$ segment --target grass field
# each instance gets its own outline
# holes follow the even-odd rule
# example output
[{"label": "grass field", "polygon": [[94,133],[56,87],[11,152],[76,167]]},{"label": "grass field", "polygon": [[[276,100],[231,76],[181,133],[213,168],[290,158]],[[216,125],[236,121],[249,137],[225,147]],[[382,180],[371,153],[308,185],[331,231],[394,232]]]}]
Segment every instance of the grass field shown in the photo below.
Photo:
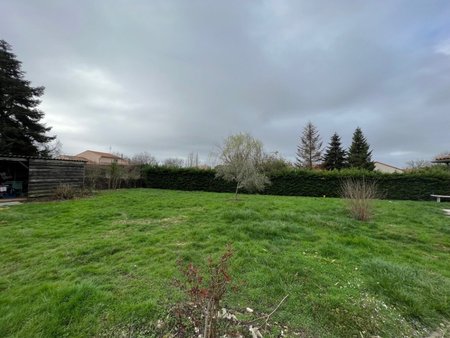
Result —
[{"label": "grass field", "polygon": [[343,200],[335,199],[245,195],[236,203],[231,194],[222,194],[138,189],[101,193],[95,197],[73,201],[34,203],[0,209],[0,337],[60,337],[105,336],[159,320],[176,296],[170,282],[178,274],[177,259],[201,265],[209,255],[217,258],[227,243],[232,243],[235,253],[231,266],[232,275],[245,283],[238,293],[231,294],[225,303],[236,308],[248,307],[267,313],[288,293],[288,298],[273,316],[273,320],[283,323],[307,336],[320,337],[367,337],[378,335],[384,337],[423,336],[450,318],[450,218],[446,218],[440,209],[448,203],[395,201],[376,201],[374,220],[364,223],[352,220],[345,210]]}]

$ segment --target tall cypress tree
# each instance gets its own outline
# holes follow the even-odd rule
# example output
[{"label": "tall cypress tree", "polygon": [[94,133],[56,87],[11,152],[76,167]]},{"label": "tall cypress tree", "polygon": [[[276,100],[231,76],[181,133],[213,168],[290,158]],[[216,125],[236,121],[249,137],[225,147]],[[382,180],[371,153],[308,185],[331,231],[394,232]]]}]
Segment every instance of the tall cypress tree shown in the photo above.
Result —
[{"label": "tall cypress tree", "polygon": [[346,151],[342,148],[341,144],[341,140],[338,134],[335,132],[331,139],[324,156],[324,160],[323,164],[325,169],[329,170],[338,169],[342,169],[346,167]]},{"label": "tall cypress tree", "polygon": [[296,166],[311,169],[320,162],[321,158],[322,149],[322,142],[318,131],[316,127],[310,122],[308,122],[304,129],[297,149]]},{"label": "tall cypress tree", "polygon": [[24,79],[24,73],[21,69],[21,62],[16,59],[16,55],[11,52],[11,47],[5,40],[0,40],[0,153],[4,154],[33,155],[45,155],[48,150],[45,145],[56,137],[45,135],[51,128],[47,127],[39,121],[44,117],[44,113],[37,108],[40,103],[39,97],[43,95],[44,91],[44,87],[32,87],[30,82]]},{"label": "tall cypress tree", "polygon": [[365,169],[372,171],[375,167],[372,161],[371,157],[372,151],[368,151],[370,147],[359,126],[355,131],[353,135],[352,143],[349,149],[348,154],[348,162],[350,167]]}]

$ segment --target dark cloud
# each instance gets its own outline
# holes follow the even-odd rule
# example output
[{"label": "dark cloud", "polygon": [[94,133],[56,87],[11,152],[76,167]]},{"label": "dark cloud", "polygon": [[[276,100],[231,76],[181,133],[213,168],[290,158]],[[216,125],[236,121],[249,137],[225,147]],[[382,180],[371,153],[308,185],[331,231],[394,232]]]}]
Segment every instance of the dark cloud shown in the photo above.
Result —
[{"label": "dark cloud", "polygon": [[192,1],[40,1],[0,0],[0,30],[3,38],[11,44],[33,83],[47,87],[42,106],[46,113],[46,120],[61,140],[67,153],[76,153],[87,149],[112,150],[129,154],[147,150],[160,158],[182,156],[197,150],[205,161],[215,145],[231,133],[248,131],[263,140],[269,150],[277,150],[293,160],[298,137],[305,123],[310,120],[318,126],[325,144],[335,130],[348,146],[355,127],[361,126],[373,148],[375,159],[401,166],[409,159],[428,158],[450,148],[450,22],[450,4],[446,1],[418,1],[403,0],[384,2],[356,1],[267,1],[263,2],[229,1],[224,2]]}]

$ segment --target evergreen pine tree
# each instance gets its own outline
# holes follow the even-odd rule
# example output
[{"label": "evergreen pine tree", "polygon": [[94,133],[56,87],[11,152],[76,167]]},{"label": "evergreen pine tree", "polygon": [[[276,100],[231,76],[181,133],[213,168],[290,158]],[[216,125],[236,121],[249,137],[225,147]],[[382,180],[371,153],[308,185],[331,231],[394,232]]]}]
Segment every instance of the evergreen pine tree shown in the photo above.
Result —
[{"label": "evergreen pine tree", "polygon": [[343,169],[346,165],[346,151],[342,148],[341,144],[341,140],[338,134],[334,133],[327,148],[324,156],[324,160],[323,165],[325,169],[330,170],[339,169],[337,170]]},{"label": "evergreen pine tree", "polygon": [[0,40],[0,153],[4,154],[33,155],[45,155],[49,148],[44,146],[56,137],[45,135],[51,129],[39,121],[44,117],[44,113],[37,108],[40,103],[39,97],[43,95],[44,91],[44,87],[32,87],[30,81],[24,80],[24,73],[21,69],[21,63],[11,51],[11,47],[5,40]]},{"label": "evergreen pine tree", "polygon": [[375,167],[372,161],[371,157],[372,151],[368,151],[370,147],[359,126],[355,131],[353,135],[352,143],[349,149],[348,154],[348,162],[350,167],[365,169],[372,171]]},{"label": "evergreen pine tree", "polygon": [[321,158],[322,146],[322,142],[318,131],[316,127],[310,122],[308,122],[303,131],[303,133],[300,139],[300,142],[297,148],[296,165],[300,167],[311,169],[320,162]]}]

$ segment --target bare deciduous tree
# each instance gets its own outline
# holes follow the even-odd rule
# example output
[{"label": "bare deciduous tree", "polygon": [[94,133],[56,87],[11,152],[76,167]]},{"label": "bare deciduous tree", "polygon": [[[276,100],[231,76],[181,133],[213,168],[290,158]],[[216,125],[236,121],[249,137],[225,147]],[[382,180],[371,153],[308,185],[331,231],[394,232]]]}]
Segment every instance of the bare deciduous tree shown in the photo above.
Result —
[{"label": "bare deciduous tree", "polygon": [[85,171],[85,186],[89,189],[97,189],[101,188],[101,183],[102,179],[106,177],[105,171],[106,171],[105,167],[102,166],[97,164],[86,164]]},{"label": "bare deciduous tree", "polygon": [[124,166],[119,165],[115,162],[112,162],[107,168],[106,175],[107,180],[108,178],[108,189],[118,189],[120,188],[124,173]]},{"label": "bare deciduous tree", "polygon": [[198,153],[190,152],[185,163],[185,166],[189,168],[197,168],[199,165],[199,160]]},{"label": "bare deciduous tree", "polygon": [[262,142],[254,138],[249,133],[239,133],[228,137],[220,148],[219,157],[220,165],[216,167],[216,177],[222,178],[227,181],[236,183],[235,197],[237,197],[239,189],[244,188],[249,191],[262,191],[266,185],[270,183],[268,177],[264,174],[262,165],[265,157]]},{"label": "bare deciduous tree", "polygon": [[55,138],[52,142],[46,144],[40,148],[43,153],[52,158],[57,158],[61,156],[63,152],[62,149],[63,146],[61,141],[59,139]]},{"label": "bare deciduous tree", "polygon": [[407,169],[410,170],[416,170],[426,168],[431,166],[432,164],[430,161],[422,159],[416,159],[418,160],[413,160],[407,161]]},{"label": "bare deciduous tree", "polygon": [[146,164],[147,165],[152,165],[156,166],[158,163],[155,157],[148,153],[149,152],[144,151],[136,154],[132,156],[131,160],[131,164],[142,165]]},{"label": "bare deciduous tree", "polygon": [[183,167],[184,163],[184,160],[179,158],[169,158],[165,160],[164,159],[163,166],[173,168],[179,168]]}]

